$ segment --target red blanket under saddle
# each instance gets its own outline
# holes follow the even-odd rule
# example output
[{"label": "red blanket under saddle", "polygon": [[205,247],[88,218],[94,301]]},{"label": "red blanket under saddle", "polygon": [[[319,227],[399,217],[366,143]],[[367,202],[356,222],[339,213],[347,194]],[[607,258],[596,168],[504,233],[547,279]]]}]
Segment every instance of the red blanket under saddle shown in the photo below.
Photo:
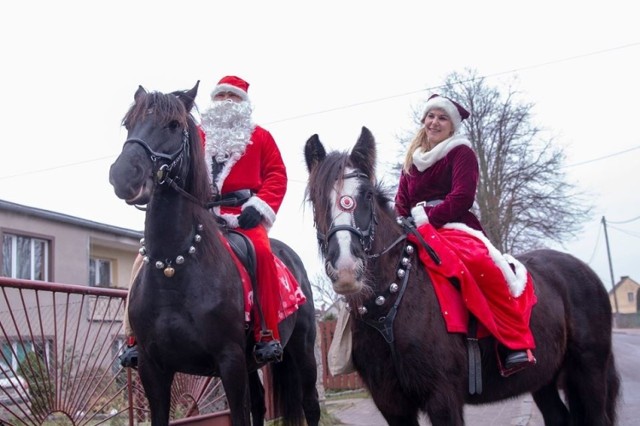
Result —
[{"label": "red blanket under saddle", "polygon": [[[306,302],[306,298],[299,285],[296,279],[283,262],[274,255],[274,259],[279,279],[280,299],[282,303],[279,310],[278,316],[278,320],[281,321],[293,313],[298,310],[299,306]],[[254,306],[253,301],[253,291],[250,278],[244,266],[234,253],[226,238],[221,238],[227,249],[231,254],[237,267],[240,272],[244,291],[245,307],[245,322],[251,322],[251,312]]]},{"label": "red blanket under saddle", "polygon": [[[497,260],[496,250],[483,236],[461,229],[444,227],[437,230],[430,224],[425,224],[418,229],[425,240],[435,251],[441,259],[441,264],[437,265],[431,258],[416,237],[410,234],[408,239],[417,246],[421,261],[428,271],[435,290],[448,331],[454,333],[468,333],[469,310],[476,316],[481,326],[478,331],[478,337],[492,335],[505,346],[512,349],[535,349],[534,339],[529,327],[531,312],[537,300],[530,274],[524,271],[521,281],[522,287],[516,290],[515,275],[503,257]],[[460,284],[460,292],[451,283],[449,278],[457,278]],[[515,261],[519,267],[524,268],[519,262]]]}]

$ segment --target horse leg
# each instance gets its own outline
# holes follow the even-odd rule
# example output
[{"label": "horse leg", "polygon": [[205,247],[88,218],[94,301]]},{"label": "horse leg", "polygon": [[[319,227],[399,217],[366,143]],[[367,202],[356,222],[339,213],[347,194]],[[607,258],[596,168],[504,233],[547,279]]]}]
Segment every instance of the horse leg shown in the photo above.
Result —
[{"label": "horse leg", "polygon": [[376,406],[388,424],[390,426],[419,426],[418,417],[418,407],[412,403],[406,398],[402,397],[400,391],[388,394],[379,392],[372,392],[371,395]]},{"label": "horse leg", "polygon": [[249,384],[251,403],[251,408],[252,422],[253,426],[263,426],[266,412],[265,395],[264,389],[257,369],[254,371],[249,373]]},{"label": "horse leg", "polygon": [[578,359],[573,362],[567,369],[567,388],[566,392],[569,405],[571,420],[573,424],[605,426],[611,425],[613,420],[609,418],[608,412],[611,411],[608,385],[612,384],[612,389],[615,393],[616,383],[612,379],[610,370],[613,363],[611,356],[604,351],[596,352],[597,345],[593,344],[593,350],[583,351]]},{"label": "horse leg", "polygon": [[321,413],[317,388],[317,367],[315,355],[315,345],[311,344],[305,347],[304,351],[300,349],[298,358],[299,366],[298,371],[300,376],[302,395],[302,406],[306,421],[308,426],[316,426],[319,424]]},{"label": "horse leg", "polygon": [[542,387],[538,390],[532,393],[533,398],[545,421],[545,425],[550,426],[555,426],[568,425],[570,421],[569,411],[561,398],[555,382],[553,382]]},{"label": "horse leg", "polygon": [[139,368],[139,376],[149,403],[151,418],[151,426],[168,426],[169,422],[170,412],[171,388],[174,376],[174,371],[168,372],[152,366],[150,362],[145,363],[141,362]]},{"label": "horse leg", "polygon": [[427,398],[425,410],[427,413],[430,421],[433,426],[443,425],[454,426],[464,426],[464,401],[463,397],[458,398],[459,392],[454,388],[449,388],[448,391],[446,386],[435,387],[437,394],[432,392],[431,397]]},{"label": "horse leg", "polygon": [[249,380],[246,365],[246,360],[244,351],[240,344],[232,347],[223,352],[219,358],[220,376],[229,406],[233,426],[250,426],[250,407]]}]

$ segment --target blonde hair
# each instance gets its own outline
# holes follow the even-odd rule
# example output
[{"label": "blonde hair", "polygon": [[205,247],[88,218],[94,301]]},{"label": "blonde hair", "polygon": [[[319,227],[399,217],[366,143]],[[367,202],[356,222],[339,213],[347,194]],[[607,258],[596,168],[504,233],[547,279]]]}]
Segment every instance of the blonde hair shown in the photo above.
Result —
[{"label": "blonde hair", "polygon": [[427,136],[425,128],[423,124],[410,144],[406,155],[404,161],[403,165],[403,169],[405,173],[409,173],[411,167],[413,163],[413,155],[416,150],[421,147],[428,148],[428,143]]}]

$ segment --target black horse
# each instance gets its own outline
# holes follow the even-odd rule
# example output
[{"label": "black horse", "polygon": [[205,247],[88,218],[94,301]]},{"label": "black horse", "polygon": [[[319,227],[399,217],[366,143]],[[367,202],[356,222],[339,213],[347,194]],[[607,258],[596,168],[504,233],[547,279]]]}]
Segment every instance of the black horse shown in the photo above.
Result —
[{"label": "black horse", "polygon": [[[244,295],[240,273],[225,242],[221,228],[208,208],[212,193],[197,125],[191,113],[197,93],[199,81],[192,89],[170,93],[148,92],[141,86],[136,91],[133,104],[122,121],[129,133],[121,153],[111,167],[109,178],[117,196],[132,205],[146,205],[143,252],[149,261],[142,268],[130,293],[129,318],[139,346],[138,370],[151,410],[151,421],[154,426],[168,425],[171,387],[176,372],[221,378],[234,425],[263,424],[265,411],[264,390],[257,372],[259,367],[251,353],[253,346],[253,327],[246,327]],[[310,283],[300,258],[288,245],[272,239],[273,250],[296,277],[307,299],[299,309],[280,324],[280,334],[284,348],[283,361],[271,365],[274,401],[286,424],[302,424],[305,417],[308,425],[318,425],[320,414],[316,385],[315,334],[315,315]]]},{"label": "black horse", "polygon": [[613,425],[616,419],[616,405],[620,384],[612,350],[612,313],[606,290],[596,274],[585,264],[571,255],[551,250],[536,250],[517,257],[532,275],[538,302],[533,309],[531,324],[536,343],[537,364],[508,377],[501,376],[495,351],[495,338],[480,339],[482,384],[471,393],[470,373],[468,348],[464,334],[448,334],[430,277],[415,256],[414,245],[406,245],[410,226],[400,224],[394,213],[390,196],[375,179],[376,148],[374,138],[368,129],[364,128],[351,152],[327,152],[316,134],[306,142],[305,156],[309,177],[306,195],[312,204],[320,249],[326,262],[326,270],[336,292],[345,295],[353,316],[353,363],[370,391],[376,405],[390,425],[418,426],[418,413],[425,411],[434,425],[463,425],[463,404],[481,404],[511,398],[530,391],[547,425]]}]

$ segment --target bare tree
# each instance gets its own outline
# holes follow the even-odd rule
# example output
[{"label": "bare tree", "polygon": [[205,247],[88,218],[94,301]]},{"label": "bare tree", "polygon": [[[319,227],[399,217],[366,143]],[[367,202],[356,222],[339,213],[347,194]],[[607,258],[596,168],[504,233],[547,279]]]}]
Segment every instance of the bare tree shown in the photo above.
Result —
[{"label": "bare tree", "polygon": [[333,291],[332,285],[327,275],[323,273],[316,273],[314,277],[311,281],[311,285],[313,292],[315,306],[324,313],[327,309],[336,303],[336,301],[342,297]]},{"label": "bare tree", "polygon": [[[587,204],[585,194],[580,193],[575,186],[568,182],[562,170],[564,153],[551,137],[545,138],[542,129],[532,123],[533,104],[521,101],[518,93],[510,83],[503,91],[491,86],[473,70],[467,70],[463,73],[454,72],[448,75],[439,93],[459,102],[471,112],[469,119],[463,121],[464,131],[478,154],[480,177],[476,199],[482,224],[489,238],[496,247],[503,252],[515,253],[544,246],[549,240],[561,243],[576,235],[590,214],[591,207]],[[407,145],[408,141],[402,141],[403,145]]]}]

